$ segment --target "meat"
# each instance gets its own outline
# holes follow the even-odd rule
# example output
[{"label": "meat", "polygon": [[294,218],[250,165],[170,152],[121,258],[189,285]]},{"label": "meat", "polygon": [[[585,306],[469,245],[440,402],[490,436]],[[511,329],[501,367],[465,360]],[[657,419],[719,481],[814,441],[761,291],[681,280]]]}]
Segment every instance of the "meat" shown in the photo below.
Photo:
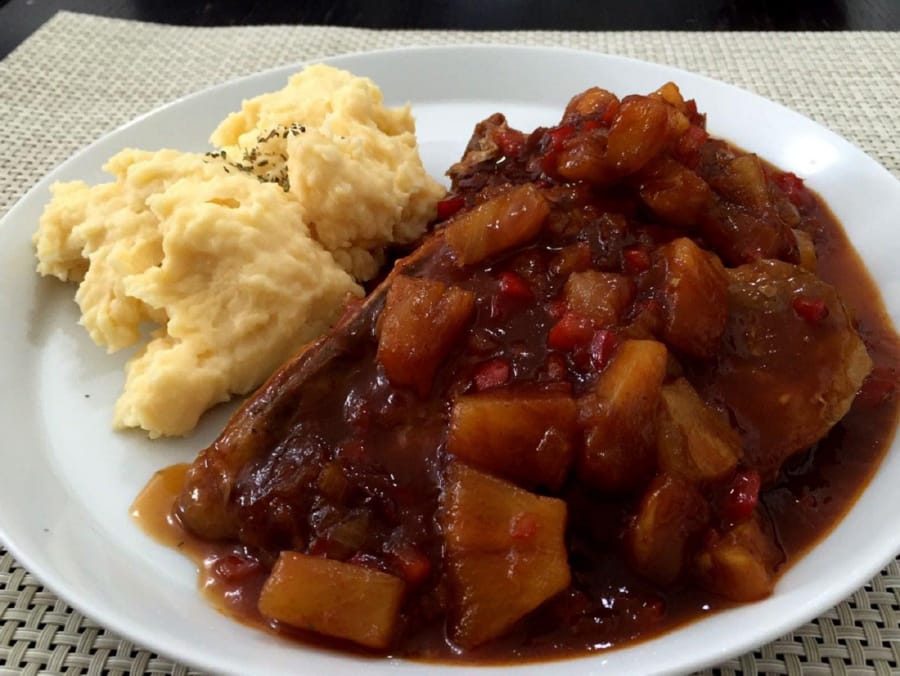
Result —
[{"label": "meat", "polygon": [[761,260],[729,270],[728,302],[729,313],[721,348],[714,367],[707,373],[709,395],[725,404],[733,413],[742,434],[747,461],[771,481],[786,458],[820,440],[849,409],[855,395],[872,368],[872,361],[849,316],[834,288],[803,268],[777,260]]}]

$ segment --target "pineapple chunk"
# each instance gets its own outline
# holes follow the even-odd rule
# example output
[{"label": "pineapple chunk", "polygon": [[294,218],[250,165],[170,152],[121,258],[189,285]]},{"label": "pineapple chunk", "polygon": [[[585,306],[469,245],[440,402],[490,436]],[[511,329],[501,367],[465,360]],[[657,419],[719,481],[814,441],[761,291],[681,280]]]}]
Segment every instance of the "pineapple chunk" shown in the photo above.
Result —
[{"label": "pineapple chunk", "polygon": [[657,445],[659,467],[664,472],[680,476],[692,481],[714,481],[726,478],[734,472],[741,455],[741,442],[738,433],[721,417],[701,399],[690,383],[683,378],[662,387],[659,413]]},{"label": "pineapple chunk", "polygon": [[695,560],[695,567],[701,586],[734,601],[744,602],[762,599],[770,595],[774,587],[776,569],[785,558],[771,537],[764,532],[758,516],[739,523],[723,534],[711,532]]},{"label": "pineapple chunk", "polygon": [[431,388],[436,371],[469,321],[474,311],[474,297],[471,292],[433,280],[399,275],[394,280],[388,292],[381,318],[377,356],[392,384],[412,387],[422,396],[427,395]]},{"label": "pineapple chunk", "polygon": [[619,100],[614,94],[598,87],[592,87],[572,98],[566,107],[563,118],[564,122],[578,121],[580,119],[604,114],[612,106],[618,106]]},{"label": "pineapple chunk", "polygon": [[390,644],[398,619],[405,586],[402,580],[389,574],[334,560],[311,556],[293,551],[282,551],[262,589],[258,604],[261,615],[296,627],[336,638],[346,639],[370,648],[383,649]]},{"label": "pineapple chunk", "polygon": [[578,473],[583,480],[602,490],[625,491],[638,487],[652,476],[656,465],[657,410],[662,383],[667,370],[668,353],[664,345],[656,341],[646,340],[626,340],[620,346],[590,392],[579,400],[579,422],[584,430],[585,441],[578,463]]},{"label": "pineapple chunk", "polygon": [[800,266],[810,272],[815,274],[817,270],[817,255],[814,242],[812,236],[808,233],[799,229],[793,229],[792,231],[795,237]]},{"label": "pineapple chunk", "polygon": [[618,274],[589,270],[582,272],[573,272],[569,277],[564,288],[564,297],[568,310],[580,316],[588,318],[598,327],[607,327],[618,323],[634,297],[635,291],[634,284],[629,278]]},{"label": "pineapple chunk", "polygon": [[669,139],[669,106],[664,102],[654,98],[634,96],[624,99],[614,120],[608,135],[606,151],[606,161],[621,175],[627,175],[638,171],[663,151]]},{"label": "pineapple chunk", "polygon": [[709,507],[702,494],[691,484],[677,477],[661,474],[654,479],[643,497],[635,520],[625,534],[626,547],[637,571],[646,577],[660,584],[669,584],[678,579],[684,568],[686,551],[689,540],[705,528],[709,520]]},{"label": "pineapple chunk", "polygon": [[664,276],[663,284],[666,300],[666,317],[663,329],[663,337],[666,342],[678,350],[695,357],[705,358],[714,356],[725,328],[728,312],[728,280],[723,265],[716,256],[703,250],[688,238],[679,238],[658,249],[655,255],[663,262]]},{"label": "pineapple chunk", "polygon": [[759,157],[753,154],[745,154],[736,157],[722,166],[722,170],[712,178],[713,184],[717,191],[729,201],[746,208],[751,213],[763,213],[770,202],[765,170]]},{"label": "pineapple chunk", "polygon": [[456,255],[456,262],[460,266],[476,263],[533,239],[539,232],[549,212],[549,205],[539,190],[531,182],[516,187],[468,211],[462,212],[448,223],[444,231],[445,240]]},{"label": "pineapple chunk", "polygon": [[654,213],[667,223],[683,227],[695,226],[708,209],[712,199],[712,192],[708,184],[697,174],[675,160],[664,156],[655,161],[642,172],[639,188],[640,197]]},{"label": "pineapple chunk", "polygon": [[561,486],[567,474],[573,458],[573,439],[576,429],[576,409],[574,401],[569,395],[559,392],[535,391],[521,391],[504,389],[457,397],[451,413],[447,445],[448,452],[458,458],[529,488],[543,486],[555,490]]},{"label": "pineapple chunk", "polygon": [[571,579],[564,542],[566,504],[562,500],[538,496],[454,460],[448,467],[440,514],[441,523],[445,537],[445,556],[450,585],[449,633],[452,640],[463,648],[472,648],[502,634],[518,620],[548,599],[568,587]]},{"label": "pineapple chunk", "polygon": [[675,83],[670,81],[664,84],[649,96],[653,98],[658,98],[666,102],[678,110],[684,113],[685,107],[685,102],[679,88]]}]

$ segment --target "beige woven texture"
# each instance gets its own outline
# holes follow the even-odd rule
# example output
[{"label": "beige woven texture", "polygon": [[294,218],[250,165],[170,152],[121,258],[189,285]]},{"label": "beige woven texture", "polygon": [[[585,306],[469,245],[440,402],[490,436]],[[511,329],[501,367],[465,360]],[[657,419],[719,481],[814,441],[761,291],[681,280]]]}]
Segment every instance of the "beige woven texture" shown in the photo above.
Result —
[{"label": "beige woven texture", "polygon": [[[900,33],[787,34],[783,33],[640,33],[377,31],[327,27],[245,27],[208,29],[159,26],[65,13],[53,18],[0,64],[0,217],[44,173],[79,149],[136,116],[183,95],[229,79],[279,65],[348,52],[414,45],[493,43],[571,47],[624,55],[685,68],[742,86],[806,114],[857,144],[900,178]],[[96,625],[49,592],[0,547],[0,674],[186,674],[189,668],[171,662]],[[900,673],[900,561],[895,561],[866,587],[813,622],[757,650],[727,662],[707,673],[887,675]]]}]

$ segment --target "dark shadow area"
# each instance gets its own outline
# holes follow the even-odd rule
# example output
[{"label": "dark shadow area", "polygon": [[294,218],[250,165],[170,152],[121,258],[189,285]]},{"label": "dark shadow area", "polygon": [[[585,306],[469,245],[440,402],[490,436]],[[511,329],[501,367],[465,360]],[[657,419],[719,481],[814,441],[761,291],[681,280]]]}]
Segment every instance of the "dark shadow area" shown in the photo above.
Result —
[{"label": "dark shadow area", "polygon": [[6,55],[56,12],[65,10],[162,23],[204,26],[260,24],[318,24],[377,28],[495,30],[821,30],[900,30],[900,0],[631,0],[627,2],[604,0],[397,0],[309,0],[294,2],[263,0],[257,2],[186,0],[177,3],[134,0],[0,0],[0,58]]},{"label": "dark shadow area", "polygon": [[[725,0],[715,17],[714,28],[718,30],[727,30],[753,16],[758,24],[755,28],[759,30],[788,30],[792,31],[815,30],[835,30],[848,29],[845,5],[847,0],[795,0],[789,3],[777,0]],[[849,0],[854,3],[860,0]]]}]

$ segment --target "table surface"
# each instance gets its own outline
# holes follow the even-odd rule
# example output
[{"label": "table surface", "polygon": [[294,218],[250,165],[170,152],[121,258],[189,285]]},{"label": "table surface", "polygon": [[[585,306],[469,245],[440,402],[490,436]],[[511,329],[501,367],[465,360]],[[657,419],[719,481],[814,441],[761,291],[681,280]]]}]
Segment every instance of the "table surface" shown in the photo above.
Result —
[{"label": "table surface", "polygon": [[4,57],[57,11],[67,10],[112,17],[178,25],[209,26],[280,24],[312,24],[378,28],[446,28],[471,30],[540,29],[569,30],[791,30],[814,31],[857,30],[900,30],[900,0],[705,0],[644,0],[640,2],[594,2],[582,0],[507,0],[501,3],[482,0],[325,0],[295,3],[273,0],[252,2],[189,0],[174,3],[121,0],[0,0],[0,58]]}]

